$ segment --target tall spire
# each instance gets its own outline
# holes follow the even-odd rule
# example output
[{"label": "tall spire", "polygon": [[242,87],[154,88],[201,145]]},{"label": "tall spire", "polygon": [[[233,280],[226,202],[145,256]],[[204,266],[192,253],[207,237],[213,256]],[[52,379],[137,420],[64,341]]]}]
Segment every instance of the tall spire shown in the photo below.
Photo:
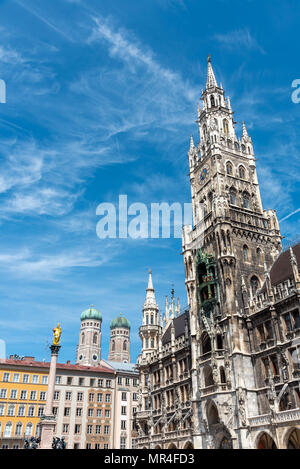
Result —
[{"label": "tall spire", "polygon": [[195,148],[194,139],[193,141],[193,136],[191,133],[190,138],[190,152],[192,152]]},{"label": "tall spire", "polygon": [[217,82],[214,73],[211,63],[211,58],[209,54],[207,61],[208,61],[207,78],[206,85],[206,89],[208,89],[213,87],[217,87]]},{"label": "tall spire", "polygon": [[249,137],[247,129],[245,123],[245,121],[243,121],[243,129],[242,134],[244,138]]},{"label": "tall spire", "polygon": [[146,291],[146,297],[144,305],[147,306],[151,305],[152,306],[156,305],[155,293],[152,280],[152,271],[153,270],[149,269],[149,274],[148,285]]}]

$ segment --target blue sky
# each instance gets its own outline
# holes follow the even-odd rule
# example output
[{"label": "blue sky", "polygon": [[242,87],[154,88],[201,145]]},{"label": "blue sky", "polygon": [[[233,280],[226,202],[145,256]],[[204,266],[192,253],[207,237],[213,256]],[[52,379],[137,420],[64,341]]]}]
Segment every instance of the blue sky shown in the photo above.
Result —
[{"label": "blue sky", "polygon": [[[197,142],[196,110],[201,90],[205,86],[206,58],[210,52],[216,76],[230,97],[239,133],[244,119],[253,139],[264,207],[277,209],[279,221],[299,209],[299,164],[300,105],[291,101],[292,81],[300,77],[299,62],[299,32],[300,6],[298,0],[232,1],[166,0],[50,0],[1,0],[0,5],[0,78],[6,81],[8,101],[0,106],[0,337],[6,341],[8,354],[32,354],[41,359],[50,357],[46,347],[53,326],[60,320],[63,328],[60,361],[74,360],[82,310],[93,304],[103,313],[102,357],[107,356],[110,320],[122,311],[131,321],[132,360],[136,359],[140,346],[138,332],[149,267],[153,270],[153,279],[160,308],[164,307],[164,296],[170,293],[173,283],[184,307],[186,302],[180,239],[112,239],[100,240],[96,235],[96,206],[102,202],[117,202],[119,194],[128,194],[128,202],[190,202],[187,153],[191,131]],[[300,211],[282,221],[281,230],[287,241],[299,237]]]}]

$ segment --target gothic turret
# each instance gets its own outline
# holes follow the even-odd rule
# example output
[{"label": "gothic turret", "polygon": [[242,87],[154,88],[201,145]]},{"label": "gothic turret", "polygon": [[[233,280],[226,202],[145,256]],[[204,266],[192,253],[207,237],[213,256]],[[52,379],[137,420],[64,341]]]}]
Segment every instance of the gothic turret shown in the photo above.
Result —
[{"label": "gothic turret", "polygon": [[155,297],[155,291],[153,286],[152,277],[152,272],[153,271],[149,270],[149,274],[148,285],[146,291],[146,296],[145,301],[143,307],[143,322],[141,328],[140,326],[139,334],[142,341],[142,357],[144,358],[148,356],[158,348],[158,334],[160,326],[159,323],[159,309]]}]

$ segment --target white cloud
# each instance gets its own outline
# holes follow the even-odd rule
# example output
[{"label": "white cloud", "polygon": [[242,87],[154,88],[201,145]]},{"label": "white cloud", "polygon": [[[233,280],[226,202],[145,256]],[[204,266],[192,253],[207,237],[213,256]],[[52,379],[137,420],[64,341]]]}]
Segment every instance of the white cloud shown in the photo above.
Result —
[{"label": "white cloud", "polygon": [[213,36],[212,39],[218,42],[221,46],[225,48],[235,50],[233,49],[250,50],[257,50],[263,54],[267,53],[262,48],[257,41],[251,34],[249,30],[246,28],[244,29],[240,29],[223,34],[218,33]]}]

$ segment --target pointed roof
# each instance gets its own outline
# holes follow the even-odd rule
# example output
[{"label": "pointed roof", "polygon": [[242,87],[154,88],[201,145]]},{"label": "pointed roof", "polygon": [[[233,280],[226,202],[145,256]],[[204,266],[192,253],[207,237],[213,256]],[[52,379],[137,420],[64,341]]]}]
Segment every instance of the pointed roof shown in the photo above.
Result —
[{"label": "pointed roof", "polygon": [[194,143],[193,136],[191,133],[190,138],[190,149],[188,150],[193,151],[191,150],[195,149],[195,145]]},{"label": "pointed roof", "polygon": [[146,296],[144,306],[145,307],[149,306],[157,308],[156,300],[155,297],[155,293],[152,280],[152,273],[151,269],[149,269],[149,273],[148,284],[146,291]]},{"label": "pointed roof", "polygon": [[207,75],[206,88],[207,89],[214,87],[217,87],[217,82],[214,73],[211,63],[211,58],[209,54],[207,61],[208,61]]},{"label": "pointed roof", "polygon": [[243,132],[242,134],[244,138],[249,137],[249,136],[245,123],[245,121],[243,121]]}]

